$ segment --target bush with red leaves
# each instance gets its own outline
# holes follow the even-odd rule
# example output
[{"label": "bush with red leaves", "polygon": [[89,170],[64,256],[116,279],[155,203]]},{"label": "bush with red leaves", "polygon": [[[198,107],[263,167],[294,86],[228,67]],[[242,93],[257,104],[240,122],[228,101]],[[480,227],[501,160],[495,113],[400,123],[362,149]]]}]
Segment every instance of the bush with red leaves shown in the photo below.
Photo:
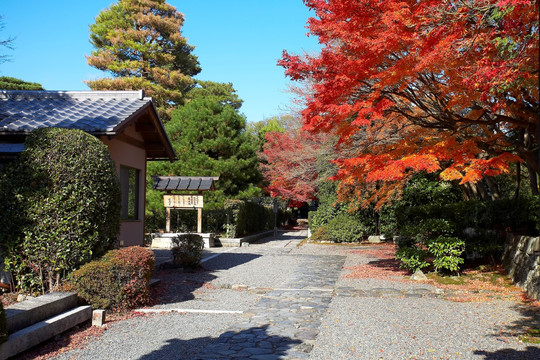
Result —
[{"label": "bush with red leaves", "polygon": [[136,246],[110,251],[100,259],[86,264],[72,274],[70,284],[74,291],[94,308],[120,310],[130,309],[144,305],[149,302],[149,293],[150,279],[154,268],[155,258],[151,250]]}]

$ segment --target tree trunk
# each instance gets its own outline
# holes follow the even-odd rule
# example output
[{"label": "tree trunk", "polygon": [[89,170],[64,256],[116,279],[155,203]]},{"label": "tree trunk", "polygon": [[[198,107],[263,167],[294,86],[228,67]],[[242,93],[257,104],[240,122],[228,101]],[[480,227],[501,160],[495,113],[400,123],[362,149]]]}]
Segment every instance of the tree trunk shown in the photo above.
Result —
[{"label": "tree trunk", "polygon": [[519,197],[520,188],[521,180],[521,165],[518,161],[518,163],[516,163],[516,186],[514,195],[514,199],[520,198]]},{"label": "tree trunk", "polygon": [[539,190],[538,185],[537,174],[528,164],[527,167],[529,174],[529,180],[532,194],[535,195],[539,195]]},{"label": "tree trunk", "polygon": [[471,198],[469,190],[467,185],[465,183],[464,185],[460,185],[460,188],[462,192],[464,199],[467,201],[471,200]]},{"label": "tree trunk", "polygon": [[475,186],[477,189],[481,199],[484,200],[490,200],[486,191],[484,185],[482,181],[478,181],[472,186]]},{"label": "tree trunk", "polygon": [[489,189],[491,200],[499,200],[500,198],[500,196],[497,184],[493,177],[489,176],[485,178],[485,179]]}]

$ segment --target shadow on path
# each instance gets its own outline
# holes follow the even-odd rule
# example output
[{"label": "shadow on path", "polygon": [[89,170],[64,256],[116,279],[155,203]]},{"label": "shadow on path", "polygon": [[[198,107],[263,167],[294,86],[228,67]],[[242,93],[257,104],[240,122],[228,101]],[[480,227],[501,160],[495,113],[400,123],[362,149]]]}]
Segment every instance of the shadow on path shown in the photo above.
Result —
[{"label": "shadow on path", "polygon": [[161,280],[160,284],[155,287],[152,291],[153,305],[173,303],[191,300],[195,298],[194,292],[203,286],[211,287],[210,282],[217,278],[213,271],[226,270],[244,264],[260,257],[262,255],[241,253],[225,253],[204,263],[201,268],[193,270],[178,268],[172,268],[169,266],[163,266],[155,272],[154,277]]},{"label": "shadow on path", "polygon": [[[254,327],[238,332],[228,331],[224,333],[217,339],[209,337],[198,338],[187,340],[172,338],[167,341],[167,344],[156,350],[139,358],[139,360],[180,359],[192,360],[203,359],[230,359],[235,355],[245,359],[255,355],[266,355],[265,358],[272,359],[280,359],[295,345],[301,343],[301,341],[268,333],[268,326]],[[259,340],[256,343],[255,339],[264,339],[263,341]],[[252,344],[251,348],[248,343]]]},{"label": "shadow on path", "polygon": [[484,356],[484,360],[536,360],[540,359],[540,348],[533,346],[528,346],[525,350],[505,349],[498,350],[493,352],[476,350],[473,354]]}]

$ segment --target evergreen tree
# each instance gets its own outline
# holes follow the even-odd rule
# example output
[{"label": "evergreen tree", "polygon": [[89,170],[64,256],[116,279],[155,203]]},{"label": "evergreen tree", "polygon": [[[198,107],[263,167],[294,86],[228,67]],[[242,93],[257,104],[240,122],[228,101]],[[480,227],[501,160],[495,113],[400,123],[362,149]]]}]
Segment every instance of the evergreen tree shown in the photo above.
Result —
[{"label": "evergreen tree", "polygon": [[41,84],[32,82],[27,82],[16,78],[3,76],[0,79],[0,89],[5,90],[44,90]]},{"label": "evergreen tree", "polygon": [[[263,180],[258,167],[258,161],[255,149],[246,128],[245,119],[230,103],[238,100],[233,88],[228,84],[221,84],[206,82],[190,95],[190,101],[173,112],[171,120],[165,125],[166,130],[177,153],[178,161],[171,163],[163,162],[149,163],[148,168],[149,175],[188,176],[219,176],[220,180],[216,184],[216,190],[205,194],[205,209],[220,208],[226,198],[246,198],[258,195],[261,190],[255,186]],[[154,198],[150,192],[148,204],[163,207],[156,201],[149,200]],[[231,88],[227,96],[222,90],[227,87]]]},{"label": "evergreen tree", "polygon": [[96,49],[86,58],[89,65],[110,73],[112,77],[86,81],[91,90],[135,90],[144,89],[148,95],[153,97],[160,115],[164,121],[168,120],[172,109],[183,103],[185,95],[194,85],[193,76],[201,71],[196,55],[192,54],[193,48],[181,34],[184,17],[176,8],[168,4],[163,0],[121,0],[102,11],[96,18],[95,23],[90,26],[90,41]]}]

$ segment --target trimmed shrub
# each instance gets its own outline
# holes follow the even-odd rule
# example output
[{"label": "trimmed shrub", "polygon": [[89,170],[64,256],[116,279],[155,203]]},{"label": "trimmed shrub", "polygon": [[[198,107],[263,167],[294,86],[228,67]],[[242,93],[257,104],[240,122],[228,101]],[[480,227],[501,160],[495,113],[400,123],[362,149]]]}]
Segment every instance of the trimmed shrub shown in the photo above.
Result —
[{"label": "trimmed shrub", "polygon": [[3,192],[0,204],[0,227],[1,249],[5,259],[6,269],[13,272],[18,290],[43,293],[54,290],[66,275],[81,265],[113,248],[116,244],[120,223],[120,187],[114,163],[110,157],[107,147],[96,138],[82,131],[54,128],[46,128],[33,131],[25,141],[26,148],[17,160],[9,165],[0,182]]},{"label": "trimmed shrub", "polygon": [[195,234],[182,234],[172,239],[173,245],[172,249],[171,249],[173,257],[173,265],[191,268],[199,266],[202,256],[204,248],[204,242],[202,236]]},{"label": "trimmed shrub", "polygon": [[1,302],[0,303],[0,344],[4,343],[6,340],[8,336],[7,327],[7,323],[5,310]]},{"label": "trimmed shrub", "polygon": [[235,200],[227,200],[225,204],[225,208],[229,213],[229,217],[230,225],[236,225],[234,237],[237,237],[265,230],[269,230],[274,228],[274,223],[275,221],[278,227],[288,222],[292,217],[292,212],[288,210],[286,211],[279,209],[277,214],[274,214],[272,206],[266,206],[253,201]]},{"label": "trimmed shrub", "polygon": [[130,309],[147,304],[149,300],[150,279],[154,268],[155,259],[152,250],[136,246],[110,251],[100,259],[86,264],[71,274],[70,285],[77,294],[94,308],[120,310]]},{"label": "trimmed shrub", "polygon": [[314,241],[329,241],[326,229],[326,226],[320,226],[315,229],[311,235],[310,239]]},{"label": "trimmed shrub", "polygon": [[327,240],[338,243],[347,242],[360,242],[367,234],[367,229],[361,221],[353,215],[345,213],[346,214],[340,214],[329,221],[325,227],[326,229]]}]

